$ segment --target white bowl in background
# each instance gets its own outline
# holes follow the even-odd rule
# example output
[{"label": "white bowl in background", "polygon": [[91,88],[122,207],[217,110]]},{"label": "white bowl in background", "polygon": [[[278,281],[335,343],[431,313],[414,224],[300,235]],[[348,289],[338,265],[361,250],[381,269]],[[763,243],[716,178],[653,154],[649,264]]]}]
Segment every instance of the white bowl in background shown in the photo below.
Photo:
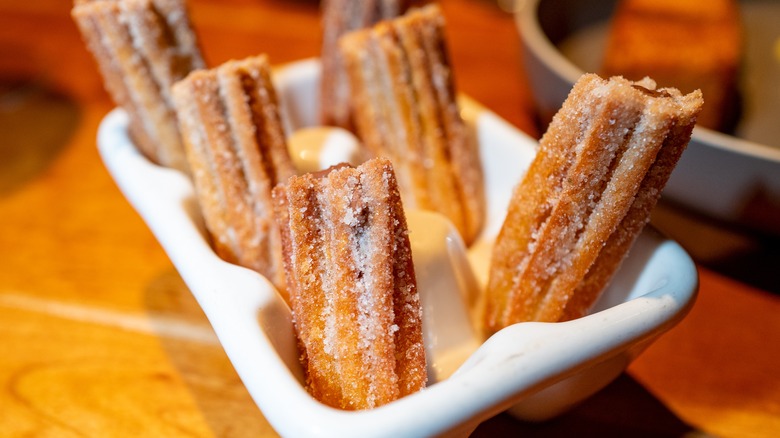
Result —
[{"label": "white bowl in background", "polygon": [[[714,218],[774,234],[780,234],[780,153],[780,90],[777,82],[780,77],[780,55],[776,54],[780,43],[780,3],[755,0],[743,0],[741,4],[746,40],[745,55],[740,86],[744,109],[734,136],[696,126],[690,143],[666,186],[664,197]],[[598,73],[603,53],[608,21],[614,8],[616,0],[518,0],[515,15],[523,47],[523,60],[541,120],[546,124],[560,107],[575,81],[586,71]]]}]

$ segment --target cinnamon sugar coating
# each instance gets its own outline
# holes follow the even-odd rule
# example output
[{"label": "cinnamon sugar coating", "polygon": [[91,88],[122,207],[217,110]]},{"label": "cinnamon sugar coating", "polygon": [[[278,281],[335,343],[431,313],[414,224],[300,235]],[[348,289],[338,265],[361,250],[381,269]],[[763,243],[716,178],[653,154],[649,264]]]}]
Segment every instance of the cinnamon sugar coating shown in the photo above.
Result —
[{"label": "cinnamon sugar coating", "polygon": [[655,89],[655,83],[648,79],[634,83],[618,77],[605,80],[589,73],[577,82],[541,140],[538,153],[520,184],[515,188],[504,224],[497,239],[492,257],[484,323],[488,331],[496,331],[510,324],[525,321],[559,321],[582,316],[597,298],[621,263],[636,238],[649,219],[649,215],[680,156],[687,145],[703,100],[698,90],[684,96],[675,89]]},{"label": "cinnamon sugar coating", "polygon": [[212,237],[216,252],[223,259],[255,270],[266,276],[284,295],[285,284],[281,258],[281,244],[278,227],[274,221],[271,193],[274,186],[294,174],[294,167],[288,153],[275,90],[271,81],[270,68],[266,56],[258,56],[239,61],[230,61],[214,69],[195,71],[174,86],[173,91],[177,112],[198,198],[207,228]]},{"label": "cinnamon sugar coating", "polygon": [[162,165],[188,172],[184,149],[178,131],[170,87],[194,69],[203,68],[204,64],[189,18],[184,2],[180,0],[103,0],[87,1],[81,0],[76,2],[72,10],[72,16],[78,26],[87,45],[97,62],[107,90],[116,104],[122,107],[129,116],[129,132],[135,145],[151,160]]},{"label": "cinnamon sugar coating", "polygon": [[408,11],[404,16],[380,23],[369,29],[353,32],[341,38],[340,47],[345,57],[350,83],[356,128],[360,138],[374,155],[388,157],[395,167],[405,204],[409,207],[437,211],[450,219],[468,244],[480,233],[484,218],[484,192],[482,170],[476,143],[469,138],[457,104],[453,75],[445,48],[444,19],[436,4]]},{"label": "cinnamon sugar coating", "polygon": [[336,126],[348,129],[353,129],[351,117],[349,84],[347,79],[342,56],[338,48],[338,39],[346,33],[371,26],[381,20],[394,18],[401,14],[407,7],[408,1],[404,0],[323,0],[321,8],[323,40],[320,59],[322,67],[320,94],[321,109],[320,107],[321,124]]},{"label": "cinnamon sugar coating", "polygon": [[275,213],[282,230],[284,259],[292,312],[306,374],[307,388],[314,397],[326,404],[348,410],[373,408],[422,389],[427,377],[421,325],[422,317],[405,217],[391,164],[385,159],[373,159],[356,168],[341,166],[318,175],[308,174],[293,177],[274,189]]}]

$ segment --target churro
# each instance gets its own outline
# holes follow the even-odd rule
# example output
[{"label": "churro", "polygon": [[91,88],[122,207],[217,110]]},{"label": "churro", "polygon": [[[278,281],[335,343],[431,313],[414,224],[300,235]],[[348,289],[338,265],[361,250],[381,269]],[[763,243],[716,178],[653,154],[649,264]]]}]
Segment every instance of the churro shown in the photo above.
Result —
[{"label": "churro", "polygon": [[97,62],[107,90],[116,104],[120,106],[127,112],[129,119],[129,132],[135,145],[151,160],[162,165],[188,172],[187,163],[177,126],[170,89],[173,84],[184,77],[193,69],[203,68],[204,64],[183,0],[97,0],[93,1],[76,1],[71,14],[78,26],[87,45]]},{"label": "churro", "polygon": [[270,67],[265,55],[238,61],[229,61],[215,69],[195,71],[173,86],[173,95],[184,142],[205,224],[212,237],[217,254],[225,260],[256,270],[267,277],[284,294],[284,272],[281,259],[281,245],[278,227],[274,221],[271,191],[276,184],[294,174],[293,165],[288,153],[275,90],[270,77]]},{"label": "churro", "polygon": [[511,324],[524,321],[556,321],[575,318],[584,314],[599,295],[621,263],[637,236],[649,219],[649,215],[680,156],[689,142],[692,129],[702,104],[701,92],[695,91],[683,96],[677,89],[656,89],[654,82],[648,79],[633,83],[618,76],[605,81],[594,74],[584,76],[577,82],[541,140],[538,153],[520,184],[515,188],[504,224],[496,241],[492,257],[485,312],[486,329],[492,332]]},{"label": "churro", "polygon": [[315,398],[331,406],[351,410],[376,407],[424,388],[427,374],[424,349],[422,343],[422,317],[405,217],[392,166],[386,159],[375,158],[354,169],[345,165],[316,174],[296,175],[274,189],[275,212],[282,231],[284,261],[294,323],[302,354],[308,389]]},{"label": "churro", "polygon": [[344,67],[342,57],[337,45],[339,37],[351,31],[368,27],[383,19],[390,19],[399,15],[405,10],[407,1],[403,0],[323,0],[322,5],[322,37],[321,62],[322,68],[320,92],[320,115],[322,124],[336,126],[348,129],[352,129],[349,86]]},{"label": "churro", "polygon": [[411,10],[401,17],[380,23],[369,29],[353,32],[341,38],[340,47],[345,57],[350,83],[355,123],[360,138],[373,154],[390,158],[396,170],[406,206],[439,212],[450,219],[468,244],[472,242],[480,232],[484,219],[484,192],[482,171],[476,142],[469,138],[457,104],[453,76],[445,47],[444,20],[438,5],[430,5],[423,8]]}]

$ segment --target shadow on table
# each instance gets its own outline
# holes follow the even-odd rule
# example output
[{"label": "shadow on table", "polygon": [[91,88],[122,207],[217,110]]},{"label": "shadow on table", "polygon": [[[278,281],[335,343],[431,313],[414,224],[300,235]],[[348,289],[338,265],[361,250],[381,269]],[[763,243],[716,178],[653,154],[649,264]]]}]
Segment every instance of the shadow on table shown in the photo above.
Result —
[{"label": "shadow on table", "polygon": [[81,115],[75,103],[66,97],[44,87],[43,83],[22,79],[15,80],[0,77],[0,132],[3,136],[0,142],[0,196],[10,193],[36,177],[48,167],[67,144],[74,132]]},{"label": "shadow on table", "polygon": [[741,282],[780,296],[780,275],[777,275],[777,268],[780,264],[780,234],[776,235],[721,221],[702,215],[667,201],[659,203],[653,212],[652,224],[666,235],[680,243],[690,254],[696,262],[714,271]]},{"label": "shadow on table", "polygon": [[557,418],[541,423],[529,423],[518,420],[505,412],[481,424],[471,436],[475,438],[488,437],[519,436],[533,438],[546,437],[597,437],[601,438],[620,437],[681,437],[692,434],[696,431],[686,424],[636,381],[627,374],[623,374],[601,391],[572,410]]},{"label": "shadow on table", "polygon": [[[160,343],[172,365],[177,369],[178,375],[187,386],[203,420],[216,437],[237,437],[276,436],[273,430],[257,407],[231,364],[200,306],[177,272],[172,268],[159,273],[148,285],[145,296],[145,306],[152,322],[156,327]],[[172,323],[179,329],[172,337],[170,327]]]},{"label": "shadow on table", "polygon": [[702,264],[715,271],[742,282],[776,295],[780,295],[780,276],[777,271],[780,264],[780,236],[774,236],[754,233],[747,235],[746,239],[750,239],[753,243],[750,247],[714,259],[702,260]]}]

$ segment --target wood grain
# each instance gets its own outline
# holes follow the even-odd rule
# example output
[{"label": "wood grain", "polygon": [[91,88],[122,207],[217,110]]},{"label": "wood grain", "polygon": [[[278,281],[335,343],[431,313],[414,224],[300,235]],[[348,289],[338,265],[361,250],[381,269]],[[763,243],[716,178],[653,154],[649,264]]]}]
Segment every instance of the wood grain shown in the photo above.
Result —
[{"label": "wood grain", "polygon": [[[103,89],[94,61],[89,57],[69,16],[70,1],[40,0],[29,2],[0,0],[0,126],[4,140],[0,153],[0,436],[276,436],[236,376],[206,319],[151,234],[120,193],[100,162],[95,146],[96,126],[112,106]],[[619,436],[659,430],[659,421],[642,421],[649,400],[674,428],[684,423],[711,434],[730,436],[777,436],[780,432],[780,380],[777,375],[780,302],[777,296],[702,268],[701,296],[689,317],[639,358],[620,382],[572,413],[548,425],[526,425],[502,415],[483,424],[474,435],[548,436],[559,430],[578,431],[584,425]],[[485,0],[444,0],[443,9],[448,22],[447,34],[458,87],[531,135],[538,136],[530,95],[520,63],[520,46],[512,18]],[[275,65],[317,55],[320,49],[317,2],[298,0],[191,0],[192,16],[209,64],[266,52]],[[629,425],[612,414],[618,406],[629,418],[638,420]]]}]

